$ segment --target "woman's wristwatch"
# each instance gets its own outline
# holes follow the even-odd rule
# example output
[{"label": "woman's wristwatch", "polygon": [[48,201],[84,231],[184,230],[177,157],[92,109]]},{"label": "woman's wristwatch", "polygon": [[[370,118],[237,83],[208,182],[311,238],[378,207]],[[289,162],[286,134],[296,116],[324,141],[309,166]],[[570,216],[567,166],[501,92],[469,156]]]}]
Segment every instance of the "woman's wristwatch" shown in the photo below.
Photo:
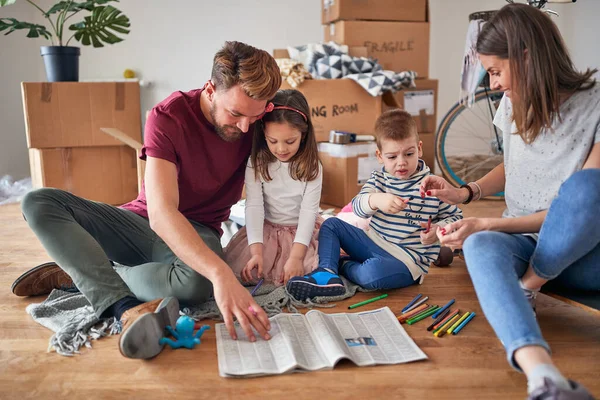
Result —
[{"label": "woman's wristwatch", "polygon": [[[461,188],[465,188],[468,190],[469,194],[467,198],[462,204],[468,204],[472,201],[476,201],[481,199],[482,193],[481,188],[477,182],[469,182],[471,183],[461,185]],[[471,186],[472,183],[477,189],[477,198],[474,199],[475,195],[475,193],[472,187]]]},{"label": "woman's wristwatch", "polygon": [[470,184],[464,184],[460,186],[462,187],[460,188],[465,188],[468,190],[468,194],[469,192],[467,199],[461,204],[469,204],[473,199],[474,194],[473,189],[468,185]]}]

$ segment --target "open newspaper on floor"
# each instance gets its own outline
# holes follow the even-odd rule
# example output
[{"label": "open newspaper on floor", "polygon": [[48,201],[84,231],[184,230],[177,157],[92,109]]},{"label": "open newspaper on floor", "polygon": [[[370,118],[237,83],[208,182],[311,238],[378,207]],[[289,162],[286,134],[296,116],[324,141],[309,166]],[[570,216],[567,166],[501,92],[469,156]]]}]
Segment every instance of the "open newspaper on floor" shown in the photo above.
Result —
[{"label": "open newspaper on floor", "polygon": [[359,366],[369,366],[381,364],[397,364],[426,359],[427,357],[407,334],[388,306],[377,310],[354,313],[327,314],[317,310],[309,311],[306,315],[298,314],[280,314],[271,318],[271,340],[266,341],[257,336],[257,342],[249,342],[240,326],[236,326],[238,340],[231,339],[224,324],[217,324],[216,329],[219,372],[222,377],[248,377],[273,374],[331,369],[342,359],[349,359]]}]

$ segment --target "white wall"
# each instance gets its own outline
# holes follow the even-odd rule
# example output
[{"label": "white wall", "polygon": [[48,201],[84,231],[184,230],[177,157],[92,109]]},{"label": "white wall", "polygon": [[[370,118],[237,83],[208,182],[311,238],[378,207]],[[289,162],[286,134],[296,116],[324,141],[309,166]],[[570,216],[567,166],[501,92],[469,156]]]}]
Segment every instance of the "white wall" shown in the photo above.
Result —
[{"label": "white wall", "polygon": [[[559,19],[562,23],[561,28],[574,62],[579,69],[596,68],[600,69],[600,47],[598,44],[598,38],[600,31],[599,23],[600,13],[600,1],[596,0],[580,0],[575,4],[562,7],[561,17]],[[600,79],[600,74],[597,73],[595,78]],[[559,8],[552,4],[553,8]]]},{"label": "white wall", "polygon": [[[6,36],[0,36],[0,53],[2,64],[0,75],[0,95],[2,100],[0,108],[0,178],[6,174],[12,175],[16,180],[29,176],[29,167],[20,84],[21,81],[36,81],[44,78],[39,47],[44,41],[26,38],[24,31],[18,31]],[[11,17],[25,21],[31,21],[35,18],[32,7],[22,0],[9,7],[0,7],[0,17]]]},{"label": "white wall", "polygon": [[[175,0],[168,2],[153,0],[125,0],[115,4],[132,20],[131,32],[122,43],[100,49],[83,47],[80,62],[80,79],[88,79],[121,77],[123,70],[129,68],[136,70],[143,79],[153,82],[153,86],[142,89],[142,109],[146,110],[175,90],[185,90],[201,86],[208,79],[214,53],[227,40],[239,40],[267,50],[322,40],[322,29],[320,23],[320,0]],[[0,90],[3,100],[0,112],[0,176],[7,173],[19,178],[28,175],[28,162],[19,82],[46,79],[38,47],[47,43],[42,40],[25,39],[23,32],[16,32],[7,37],[0,37],[0,53],[4,62],[0,82]],[[500,8],[505,4],[505,0],[430,0],[431,34],[430,61],[430,77],[439,79],[438,123],[449,108],[457,101],[461,66],[469,13],[477,11]],[[552,5],[562,16],[554,19],[565,36],[577,66],[581,68],[600,66],[600,53],[596,42],[600,30],[596,20],[600,13],[600,0],[580,0],[572,5]],[[0,8],[0,17],[12,16],[30,20],[34,15],[38,23],[44,22],[26,2],[20,0],[16,5]],[[47,9],[52,0],[41,0],[41,4]]]}]

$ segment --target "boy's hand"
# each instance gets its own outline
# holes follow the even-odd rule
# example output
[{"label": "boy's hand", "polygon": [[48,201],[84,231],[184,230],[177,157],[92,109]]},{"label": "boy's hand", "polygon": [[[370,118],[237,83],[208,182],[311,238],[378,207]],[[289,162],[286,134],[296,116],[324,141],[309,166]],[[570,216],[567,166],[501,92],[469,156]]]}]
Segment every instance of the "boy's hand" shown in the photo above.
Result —
[{"label": "boy's hand", "polygon": [[437,231],[440,227],[436,224],[431,224],[429,231],[427,231],[428,225],[428,223],[425,223],[421,222],[420,224],[423,229],[424,229],[420,234],[421,243],[424,245],[430,245],[438,241],[437,232]]},{"label": "boy's hand", "polygon": [[374,194],[371,194],[369,198],[369,204],[372,209],[378,209],[382,211],[382,212],[394,214],[399,212],[406,208],[408,200],[405,200],[398,196],[392,194],[386,193],[378,193]]}]

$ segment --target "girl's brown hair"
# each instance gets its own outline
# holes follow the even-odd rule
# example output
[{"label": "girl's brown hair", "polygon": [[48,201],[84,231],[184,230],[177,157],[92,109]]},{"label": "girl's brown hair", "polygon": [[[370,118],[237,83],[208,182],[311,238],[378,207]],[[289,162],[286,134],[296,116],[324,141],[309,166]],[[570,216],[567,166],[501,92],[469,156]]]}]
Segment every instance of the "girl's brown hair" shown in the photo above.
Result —
[{"label": "girl's brown hair", "polygon": [[[251,156],[252,165],[254,166],[256,179],[262,178],[266,181],[272,180],[268,170],[268,165],[277,160],[268,147],[265,136],[265,126],[266,122],[287,123],[302,133],[301,141],[298,151],[290,160],[289,170],[292,179],[302,181],[311,181],[317,178],[319,171],[319,162],[317,145],[313,127],[310,116],[310,110],[306,99],[302,93],[296,90],[279,90],[271,101],[275,107],[284,106],[295,109],[276,109],[265,114],[261,120],[257,121],[253,138],[253,144]],[[293,110],[301,111],[301,114]]]},{"label": "girl's brown hair", "polygon": [[559,109],[561,102],[561,95],[567,95],[579,90],[585,90],[594,86],[596,80],[591,77],[598,71],[587,69],[584,73],[576,70],[558,29],[548,15],[534,7],[524,4],[509,4],[500,9],[483,27],[478,37],[476,49],[479,54],[508,59],[511,73],[511,91],[516,94],[510,98],[513,102],[513,117],[520,135],[526,143],[532,143],[543,129],[550,129],[554,120],[560,118]]}]

